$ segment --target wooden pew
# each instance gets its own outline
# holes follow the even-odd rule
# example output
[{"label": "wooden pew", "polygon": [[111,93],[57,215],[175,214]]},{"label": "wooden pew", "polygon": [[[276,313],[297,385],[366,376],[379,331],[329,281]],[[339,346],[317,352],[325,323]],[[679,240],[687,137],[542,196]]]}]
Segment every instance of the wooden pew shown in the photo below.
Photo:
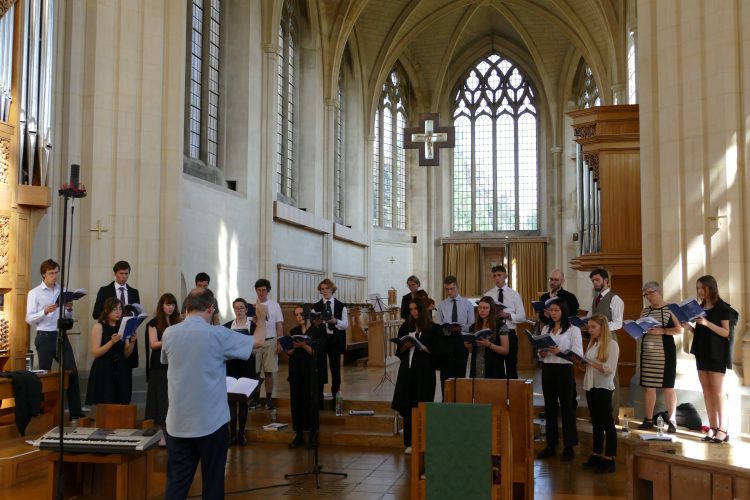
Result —
[{"label": "wooden pew", "polygon": [[[532,380],[514,379],[508,381],[507,386],[510,396],[510,425],[513,438],[513,498],[519,500],[532,500],[534,496],[533,480],[534,462],[534,440],[532,423],[533,417],[533,401]],[[494,379],[448,379],[445,383],[444,400],[448,402],[472,403],[484,403],[506,407],[506,381]]]}]

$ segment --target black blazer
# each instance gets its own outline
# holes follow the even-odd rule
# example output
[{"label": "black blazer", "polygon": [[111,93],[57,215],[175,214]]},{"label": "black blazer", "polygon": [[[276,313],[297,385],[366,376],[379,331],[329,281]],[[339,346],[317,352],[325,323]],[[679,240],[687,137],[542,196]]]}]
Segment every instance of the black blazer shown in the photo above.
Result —
[{"label": "black blazer", "polygon": [[[332,335],[336,338],[336,342],[326,343],[330,346],[334,346],[338,347],[339,351],[343,353],[345,351],[346,343],[346,331],[334,327],[334,332]],[[333,317],[339,320],[343,320],[343,309],[347,305],[332,296],[333,304]],[[311,307],[317,312],[323,312],[325,309],[325,302],[322,298]],[[324,330],[328,328],[324,323],[319,327]]]},{"label": "black blazer", "polygon": [[[557,294],[558,300],[564,302],[567,308],[567,312],[569,316],[576,316],[579,308],[579,303],[576,296],[573,293],[561,288]],[[550,319],[545,316],[544,313],[539,313],[539,320],[544,324],[550,324]],[[550,293],[546,292],[541,296],[540,300],[544,302],[550,298]]]},{"label": "black blazer", "polygon": [[[113,281],[107,285],[101,287],[97,293],[97,295],[92,315],[94,320],[98,320],[103,310],[103,305],[107,298],[112,297],[117,297],[114,284],[116,283]],[[127,284],[126,285],[129,304],[141,303],[138,290]]]}]

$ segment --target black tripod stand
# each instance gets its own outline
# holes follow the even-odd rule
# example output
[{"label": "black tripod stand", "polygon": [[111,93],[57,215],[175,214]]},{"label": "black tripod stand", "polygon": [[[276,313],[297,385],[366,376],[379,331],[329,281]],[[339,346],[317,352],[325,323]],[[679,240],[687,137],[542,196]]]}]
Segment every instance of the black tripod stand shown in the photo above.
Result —
[{"label": "black tripod stand", "polygon": [[64,495],[64,439],[64,398],[65,394],[64,369],[65,342],[67,338],[67,331],[73,327],[73,319],[63,317],[65,309],[65,275],[67,267],[66,256],[66,251],[68,220],[67,216],[68,210],[68,204],[71,198],[82,198],[86,196],[86,188],[79,184],[80,166],[71,164],[70,183],[61,187],[58,192],[63,198],[63,219],[62,244],[60,268],[60,293],[58,299],[59,318],[57,323],[58,331],[56,347],[59,363],[59,451],[57,469],[57,478],[56,499],[62,499]]},{"label": "black tripod stand", "polygon": [[[312,467],[309,471],[300,473],[285,474],[284,478],[300,477],[314,475],[316,482],[316,488],[320,489],[320,475],[322,474],[342,477],[347,478],[347,473],[323,471],[323,467],[319,464],[318,441],[317,437],[313,440],[313,435],[319,434],[319,403],[320,385],[318,377],[318,353],[321,348],[320,342],[316,340],[312,340],[310,344],[312,349],[312,359],[310,371],[310,379],[311,383],[310,387],[309,402],[311,408],[314,408],[311,415],[310,428],[310,440],[312,444],[311,450],[313,454],[313,462]],[[310,331],[315,330],[319,338],[325,338],[326,334],[321,332],[318,326],[313,326]]]}]

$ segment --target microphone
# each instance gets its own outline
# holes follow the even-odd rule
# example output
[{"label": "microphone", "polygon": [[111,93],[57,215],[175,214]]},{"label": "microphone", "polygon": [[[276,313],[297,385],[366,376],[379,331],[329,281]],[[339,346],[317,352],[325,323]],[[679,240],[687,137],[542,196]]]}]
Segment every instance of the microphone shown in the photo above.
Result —
[{"label": "microphone", "polygon": [[71,164],[70,168],[69,181],[68,183],[63,183],[58,191],[59,195],[75,198],[82,198],[87,196],[86,187],[80,183],[80,165],[76,164]]}]

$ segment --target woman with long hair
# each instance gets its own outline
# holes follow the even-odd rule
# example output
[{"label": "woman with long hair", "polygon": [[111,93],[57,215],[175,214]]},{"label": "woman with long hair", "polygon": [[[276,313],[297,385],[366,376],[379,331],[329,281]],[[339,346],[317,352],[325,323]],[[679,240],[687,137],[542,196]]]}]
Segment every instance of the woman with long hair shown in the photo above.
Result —
[{"label": "woman with long hair", "polygon": [[[244,395],[228,394],[228,400],[230,415],[230,444],[246,445],[247,441],[245,433],[249,408],[248,399]],[[252,336],[257,326],[248,317],[248,303],[242,298],[236,298],[232,304],[235,315],[235,319],[224,324],[228,328],[239,334]],[[256,378],[254,353],[247,359],[231,359],[226,361],[226,370],[227,376],[238,378]]]},{"label": "woman with long hair", "polygon": [[542,334],[549,334],[557,347],[538,350],[538,355],[542,362],[542,387],[544,399],[546,426],[546,448],[536,456],[541,459],[556,455],[556,449],[558,438],[558,409],[562,419],[564,449],[560,457],[562,461],[570,461],[574,458],[573,446],[578,445],[578,439],[575,418],[575,382],[572,362],[556,354],[571,351],[583,357],[581,332],[578,327],[569,324],[565,302],[554,302],[548,307],[550,322],[542,328]]},{"label": "woman with long hair", "polygon": [[587,329],[591,339],[585,354],[586,369],[583,381],[583,387],[585,391],[593,428],[593,448],[591,457],[583,464],[584,468],[591,469],[598,473],[614,472],[617,443],[616,431],[612,414],[612,397],[614,390],[614,376],[617,366],[619,355],[619,346],[613,339],[610,332],[607,318],[601,314],[595,314],[588,320]]},{"label": "woman with long hair", "polygon": [[400,360],[400,364],[391,407],[401,414],[404,422],[403,437],[407,455],[411,453],[411,418],[412,408],[416,408],[419,402],[433,402],[436,384],[435,367],[433,357],[430,351],[435,342],[442,333],[441,328],[432,322],[431,316],[422,300],[413,299],[408,303],[409,313],[409,318],[399,329],[399,338],[412,334],[428,350],[422,350],[408,340],[398,347],[396,354]]},{"label": "woman with long hair", "polygon": [[[147,323],[147,340],[145,344],[146,362],[146,371],[148,383],[145,415],[145,419],[153,419],[156,425],[162,429],[166,429],[166,418],[168,407],[167,374],[167,366],[161,363],[162,336],[166,328],[181,321],[176,298],[172,293],[165,293],[159,299],[154,317]],[[165,446],[166,442],[160,442],[160,445]]]},{"label": "woman with long hair", "polygon": [[323,402],[323,388],[324,384],[322,378],[325,374],[324,351],[324,343],[327,337],[321,327],[312,324],[309,320],[309,311],[302,305],[295,307],[294,312],[296,326],[290,330],[289,335],[309,335],[312,343],[293,341],[291,350],[287,351],[289,355],[288,374],[288,380],[290,388],[290,397],[292,424],[295,436],[289,447],[293,449],[305,445],[304,436],[304,431],[309,431],[308,448],[316,448],[319,424],[318,411]]},{"label": "woman with long hair", "polygon": [[93,326],[91,334],[91,351],[94,358],[90,371],[86,397],[86,403],[91,405],[103,403],[114,404],[129,404],[131,400],[132,374],[128,359],[133,353],[136,342],[136,335],[131,336],[128,340],[123,340],[118,333],[122,316],[122,304],[116,297],[110,297],[104,301],[103,309],[98,322]]},{"label": "woman with long hair", "polygon": [[476,348],[469,342],[465,342],[465,346],[471,354],[470,378],[493,378],[497,379],[506,377],[505,362],[505,357],[509,352],[509,340],[507,329],[498,325],[494,300],[488,296],[480,298],[477,307],[477,320],[471,328],[473,333],[483,330],[489,330],[493,333],[489,338],[481,339],[476,339]]},{"label": "woman with long hair", "polygon": [[725,417],[723,383],[727,366],[731,360],[730,346],[730,324],[734,314],[731,306],[720,298],[716,279],[709,274],[699,278],[696,283],[697,296],[706,315],[695,320],[694,337],[690,351],[695,357],[699,380],[703,390],[704,400],[710,428],[703,441],[714,443],[729,442],[729,436]]},{"label": "woman with long hair", "polygon": [[683,329],[679,321],[672,313],[662,297],[660,284],[652,280],[643,285],[642,291],[649,304],[642,310],[641,317],[649,316],[659,322],[661,326],[649,329],[640,341],[640,384],[644,389],[644,419],[638,428],[644,430],[654,428],[654,411],[657,388],[661,389],[663,393],[668,416],[667,421],[668,425],[667,432],[671,434],[676,432],[676,426],[675,415],[677,403],[677,399],[674,387],[676,375],[676,349],[674,336],[682,333]]}]

